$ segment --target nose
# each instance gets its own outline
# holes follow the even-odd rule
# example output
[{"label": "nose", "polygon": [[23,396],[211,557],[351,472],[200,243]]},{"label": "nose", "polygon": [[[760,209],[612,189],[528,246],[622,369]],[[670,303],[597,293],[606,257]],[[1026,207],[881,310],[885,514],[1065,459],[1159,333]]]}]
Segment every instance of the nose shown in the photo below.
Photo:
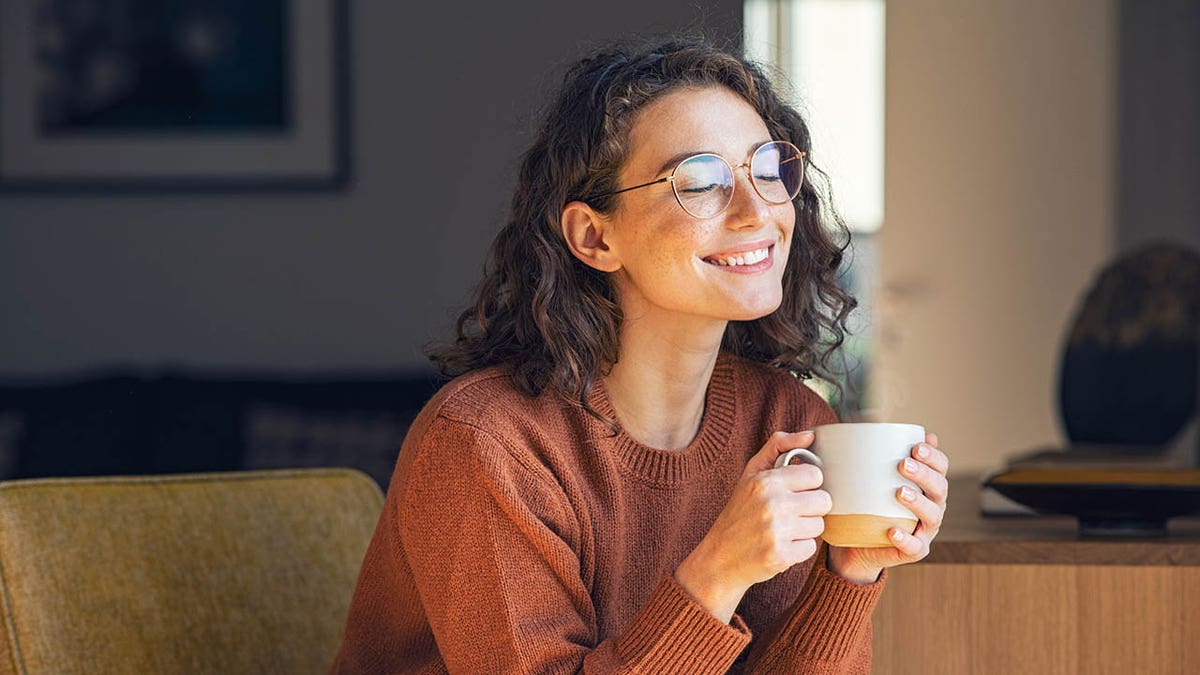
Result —
[{"label": "nose", "polygon": [[733,230],[759,227],[771,219],[774,206],[761,198],[752,183],[749,164],[747,163],[733,168],[734,182],[734,188],[732,198],[726,213],[726,226]]}]

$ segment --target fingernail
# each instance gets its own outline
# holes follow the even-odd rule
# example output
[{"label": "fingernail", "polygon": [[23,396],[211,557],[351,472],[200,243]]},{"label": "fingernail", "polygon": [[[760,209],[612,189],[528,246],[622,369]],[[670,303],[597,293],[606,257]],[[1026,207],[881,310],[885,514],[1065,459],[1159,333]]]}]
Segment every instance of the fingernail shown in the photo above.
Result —
[{"label": "fingernail", "polygon": [[891,534],[892,540],[899,542],[903,540],[903,534],[899,529],[894,529]]},{"label": "fingernail", "polygon": [[904,463],[904,468],[906,472],[911,473],[916,473],[917,469],[917,462],[910,458],[905,458]]},{"label": "fingernail", "polygon": [[929,454],[929,447],[923,444],[919,444],[917,451],[917,456],[922,459],[928,458]]},{"label": "fingernail", "polygon": [[915,497],[915,492],[909,487],[905,486],[901,488],[901,498],[905,501],[912,501]]}]

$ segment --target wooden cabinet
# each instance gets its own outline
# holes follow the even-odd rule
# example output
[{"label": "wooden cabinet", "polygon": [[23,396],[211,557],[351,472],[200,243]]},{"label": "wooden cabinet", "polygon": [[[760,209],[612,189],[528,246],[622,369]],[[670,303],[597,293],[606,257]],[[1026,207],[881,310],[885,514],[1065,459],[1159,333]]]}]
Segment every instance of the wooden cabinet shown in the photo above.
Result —
[{"label": "wooden cabinet", "polygon": [[1079,539],[1074,518],[981,518],[978,514],[978,491],[973,480],[954,480],[946,521],[926,561],[889,571],[889,582],[874,615],[874,674],[952,674],[1169,673],[1200,674],[1200,519],[1174,519],[1168,537],[1151,539]]}]

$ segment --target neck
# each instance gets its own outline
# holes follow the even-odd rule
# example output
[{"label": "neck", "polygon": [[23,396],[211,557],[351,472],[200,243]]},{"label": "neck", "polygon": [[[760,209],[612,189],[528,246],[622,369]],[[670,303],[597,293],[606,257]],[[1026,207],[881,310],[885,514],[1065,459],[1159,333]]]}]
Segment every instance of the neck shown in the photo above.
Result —
[{"label": "neck", "polygon": [[676,317],[660,322],[646,316],[631,318],[627,317],[621,327],[619,360],[604,379],[605,387],[619,422],[626,433],[646,446],[668,450],[679,450],[687,447],[698,434],[703,416],[706,392],[716,361],[727,321],[706,320],[683,323]]}]

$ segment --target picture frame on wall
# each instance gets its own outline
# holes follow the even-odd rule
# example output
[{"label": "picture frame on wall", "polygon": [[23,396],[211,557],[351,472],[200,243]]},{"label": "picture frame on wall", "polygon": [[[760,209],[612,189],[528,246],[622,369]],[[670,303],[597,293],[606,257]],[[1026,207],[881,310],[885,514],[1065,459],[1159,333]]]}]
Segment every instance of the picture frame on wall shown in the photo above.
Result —
[{"label": "picture frame on wall", "polygon": [[341,0],[0,0],[0,191],[160,191],[340,189],[349,178],[347,3]]}]

